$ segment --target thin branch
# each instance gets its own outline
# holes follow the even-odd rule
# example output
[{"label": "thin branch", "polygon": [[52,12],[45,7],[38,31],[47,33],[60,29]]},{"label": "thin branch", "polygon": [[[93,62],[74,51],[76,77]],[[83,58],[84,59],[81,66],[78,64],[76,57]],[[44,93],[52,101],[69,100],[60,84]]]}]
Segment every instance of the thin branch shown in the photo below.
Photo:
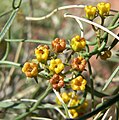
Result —
[{"label": "thin branch", "polygon": [[35,21],[42,20],[46,19],[50,17],[59,11],[67,9],[76,8],[84,8],[86,6],[84,5],[67,5],[69,6],[64,6],[54,9],[53,11],[46,15],[42,17],[26,17],[26,20],[31,21]]},{"label": "thin branch", "polygon": [[69,112],[67,107],[60,95],[59,92],[57,92],[54,88],[53,90],[54,92],[57,97],[62,104],[63,108],[64,107],[66,114],[67,117],[72,117],[72,116]]},{"label": "thin branch", "polygon": [[75,19],[78,23],[80,27],[81,31],[81,38],[85,37],[84,36],[84,31],[83,26],[80,20],[79,19]]},{"label": "thin branch", "polygon": [[114,37],[118,40],[119,40],[119,37],[111,31],[108,29],[98,24],[87,19],[76,16],[67,14],[64,14],[64,17],[67,17],[81,20],[82,21],[93,25],[103,30],[108,33]]}]

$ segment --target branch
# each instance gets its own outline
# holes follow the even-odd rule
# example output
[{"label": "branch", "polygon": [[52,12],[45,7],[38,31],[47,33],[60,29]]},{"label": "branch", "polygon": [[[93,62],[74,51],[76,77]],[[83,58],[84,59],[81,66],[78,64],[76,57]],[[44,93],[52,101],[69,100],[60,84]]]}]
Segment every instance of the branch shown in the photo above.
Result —
[{"label": "branch", "polygon": [[54,9],[53,11],[46,15],[42,17],[26,17],[26,20],[31,21],[35,21],[42,20],[46,19],[50,17],[59,11],[67,9],[76,8],[84,8],[86,6],[84,5],[67,5],[69,6],[64,6]]},{"label": "branch", "polygon": [[108,33],[114,37],[118,40],[119,40],[119,37],[108,29],[98,24],[87,19],[75,16],[74,15],[64,14],[64,17],[67,17],[77,19],[82,21],[93,25],[103,30]]}]

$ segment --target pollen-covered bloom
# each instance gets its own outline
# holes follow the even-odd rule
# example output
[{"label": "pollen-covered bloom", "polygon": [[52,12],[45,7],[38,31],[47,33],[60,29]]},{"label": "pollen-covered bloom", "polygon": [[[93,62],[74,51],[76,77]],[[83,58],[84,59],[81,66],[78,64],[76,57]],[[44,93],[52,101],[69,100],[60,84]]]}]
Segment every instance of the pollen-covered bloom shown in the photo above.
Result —
[{"label": "pollen-covered bloom", "polygon": [[76,36],[75,37],[71,39],[71,44],[70,42],[71,48],[75,51],[79,51],[83,49],[86,45],[86,40],[83,38],[82,38],[78,35]]},{"label": "pollen-covered bloom", "polygon": [[83,71],[85,68],[86,64],[86,60],[80,56],[78,57],[73,59],[71,63],[72,68],[78,70],[79,71]]},{"label": "pollen-covered bloom", "polygon": [[96,7],[94,7],[90,5],[91,6],[87,6],[85,7],[86,17],[87,18],[91,20],[95,18],[96,12]]},{"label": "pollen-covered bloom", "polygon": [[101,54],[100,57],[102,60],[105,60],[111,57],[111,51],[109,50],[105,51],[103,51],[105,52]]},{"label": "pollen-covered bloom", "polygon": [[64,86],[64,78],[61,76],[57,74],[54,74],[52,78],[50,79],[50,83],[51,83],[53,88],[57,90]]},{"label": "pollen-covered bloom", "polygon": [[97,8],[101,17],[103,17],[109,15],[110,7],[111,7],[110,3],[101,2],[97,4]]},{"label": "pollen-covered bloom", "polygon": [[56,38],[56,39],[52,41],[52,47],[54,51],[54,52],[58,53],[63,51],[66,47],[66,41],[64,39]]},{"label": "pollen-covered bloom", "polygon": [[35,50],[35,54],[38,61],[40,62],[44,62],[48,59],[49,51],[49,47],[46,45],[39,45]]},{"label": "pollen-covered bloom", "polygon": [[23,71],[26,75],[28,77],[33,78],[31,77],[36,77],[38,73],[38,65],[36,63],[26,62],[23,67],[22,69],[22,73]]},{"label": "pollen-covered bloom", "polygon": [[71,81],[71,88],[74,90],[79,90],[84,91],[85,90],[85,86],[87,82],[82,76],[79,76],[75,78]]},{"label": "pollen-covered bloom", "polygon": [[57,58],[58,59],[52,59],[50,62],[49,70],[57,74],[61,72],[64,68],[64,64],[63,64],[61,59]]}]

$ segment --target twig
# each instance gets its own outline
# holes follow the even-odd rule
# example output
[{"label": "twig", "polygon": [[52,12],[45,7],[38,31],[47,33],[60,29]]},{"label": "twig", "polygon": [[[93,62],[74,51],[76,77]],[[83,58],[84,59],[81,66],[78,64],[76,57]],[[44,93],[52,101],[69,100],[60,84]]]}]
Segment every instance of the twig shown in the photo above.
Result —
[{"label": "twig", "polygon": [[31,107],[29,111],[22,114],[18,116],[15,120],[21,120],[27,116],[35,110],[36,110],[38,106],[41,102],[49,93],[50,91],[51,93],[52,88],[50,84],[49,84],[45,92],[39,97],[38,101],[34,104],[32,108]]},{"label": "twig", "polygon": [[84,8],[86,6],[84,5],[70,5],[66,6],[63,6],[55,9],[51,12],[48,14],[42,17],[26,17],[26,20],[31,21],[35,21],[42,20],[46,19],[50,17],[57,12],[61,10],[69,9],[74,8]]},{"label": "twig", "polygon": [[31,119],[40,120],[54,120],[52,119],[40,117],[31,117]]},{"label": "twig", "polygon": [[80,27],[81,31],[81,38],[85,37],[84,36],[84,31],[83,26],[80,20],[76,19],[75,19],[78,23]]},{"label": "twig", "polygon": [[64,108],[66,113],[66,117],[71,117],[72,119],[72,116],[69,112],[67,107],[63,100],[59,94],[54,88],[53,90],[54,92],[57,97],[62,104],[62,105]]},{"label": "twig", "polygon": [[93,25],[103,30],[108,33],[114,37],[118,40],[119,40],[119,37],[108,29],[92,21],[88,20],[87,19],[76,16],[67,14],[64,14],[64,17],[68,17],[71,18],[78,19],[85,22]]}]

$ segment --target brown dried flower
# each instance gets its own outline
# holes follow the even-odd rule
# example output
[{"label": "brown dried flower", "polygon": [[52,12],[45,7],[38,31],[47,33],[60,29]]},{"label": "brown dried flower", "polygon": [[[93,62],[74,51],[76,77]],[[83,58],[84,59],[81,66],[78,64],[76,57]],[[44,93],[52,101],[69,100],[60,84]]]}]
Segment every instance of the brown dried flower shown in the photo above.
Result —
[{"label": "brown dried flower", "polygon": [[64,39],[56,38],[56,39],[52,41],[52,47],[54,51],[58,53],[63,51],[66,47],[66,41]]},{"label": "brown dried flower", "polygon": [[73,59],[71,64],[72,68],[78,70],[79,71],[83,71],[85,68],[86,64],[86,60],[80,56],[78,57]]},{"label": "brown dried flower", "polygon": [[61,76],[57,74],[54,74],[52,78],[50,80],[51,85],[52,83],[53,88],[57,90],[62,87],[64,86],[64,78]]}]

